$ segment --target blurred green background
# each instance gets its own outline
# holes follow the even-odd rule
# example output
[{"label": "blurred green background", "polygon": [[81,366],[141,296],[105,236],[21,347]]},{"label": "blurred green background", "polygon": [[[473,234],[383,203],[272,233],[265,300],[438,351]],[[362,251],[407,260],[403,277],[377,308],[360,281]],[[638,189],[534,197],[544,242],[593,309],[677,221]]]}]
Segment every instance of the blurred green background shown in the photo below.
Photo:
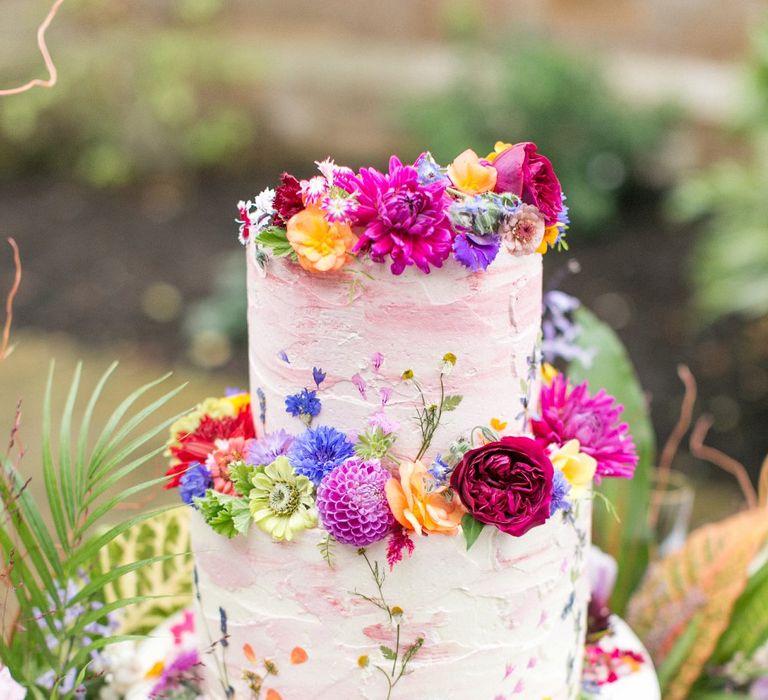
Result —
[{"label": "blurred green background", "polygon": [[[768,108],[768,18],[749,0],[652,3],[642,0],[519,0],[400,0],[384,3],[217,0],[66,0],[47,37],[60,77],[56,87],[0,99],[0,231],[17,239],[26,269],[15,316],[16,355],[0,365],[0,425],[10,428],[18,396],[29,406],[25,430],[33,461],[38,410],[47,360],[55,355],[66,365],[85,355],[96,374],[114,358],[125,361],[130,386],[173,366],[193,382],[184,399],[188,405],[228,384],[247,384],[243,256],[236,240],[234,203],[274,183],[283,168],[305,176],[326,154],[354,167],[366,162],[382,167],[391,151],[411,159],[426,147],[445,163],[468,145],[484,153],[497,141],[535,140],[557,167],[572,211],[571,252],[546,256],[547,280],[582,299],[625,340],[650,399],[655,431],[663,441],[677,417],[681,392],[675,366],[686,362],[700,381],[700,409],[714,415],[711,443],[745,463],[754,474],[768,447]],[[9,87],[44,73],[34,34],[49,5],[43,0],[4,0],[0,5],[0,86]],[[709,519],[738,507],[740,497],[720,473],[681,454],[676,464],[701,484],[696,519]],[[0,250],[0,282],[4,291],[11,282],[11,256]]]}]

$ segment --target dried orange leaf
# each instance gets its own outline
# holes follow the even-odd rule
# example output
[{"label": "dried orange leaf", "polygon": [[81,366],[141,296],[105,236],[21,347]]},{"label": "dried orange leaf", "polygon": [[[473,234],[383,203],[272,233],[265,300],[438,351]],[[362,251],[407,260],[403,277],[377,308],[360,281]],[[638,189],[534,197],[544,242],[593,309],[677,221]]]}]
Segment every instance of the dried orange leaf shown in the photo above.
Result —
[{"label": "dried orange leaf", "polygon": [[255,664],[257,663],[257,658],[255,652],[250,644],[246,643],[243,647],[243,651],[246,658],[250,663]]},{"label": "dried orange leaf", "polygon": [[710,657],[720,636],[728,626],[734,605],[747,583],[749,565],[768,536],[768,521],[764,509],[754,509],[735,515],[720,522],[704,526],[691,534],[682,549],[653,564],[628,607],[627,620],[645,643],[656,664],[661,666],[684,631],[695,617],[697,626],[696,643],[691,646],[664,688],[664,700],[684,700]]}]

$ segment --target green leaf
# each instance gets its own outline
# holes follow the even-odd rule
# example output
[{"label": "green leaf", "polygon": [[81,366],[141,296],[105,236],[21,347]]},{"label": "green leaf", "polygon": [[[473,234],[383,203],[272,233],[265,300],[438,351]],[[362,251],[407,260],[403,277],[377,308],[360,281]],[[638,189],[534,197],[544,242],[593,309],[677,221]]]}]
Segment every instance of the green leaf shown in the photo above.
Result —
[{"label": "green leaf", "polygon": [[246,534],[251,520],[248,502],[241,498],[231,496],[209,489],[205,497],[195,499],[195,503],[199,508],[205,522],[217,532],[231,539],[238,534]]},{"label": "green leaf", "polygon": [[466,547],[468,551],[471,548],[479,536],[484,527],[484,524],[475,519],[471,514],[468,513],[463,516],[461,523],[462,529],[466,542]]},{"label": "green leaf", "polygon": [[462,401],[464,396],[458,395],[447,395],[443,400],[442,406],[442,410],[447,412],[456,410]]},{"label": "green leaf", "polygon": [[240,462],[229,466],[229,475],[234,487],[235,491],[243,497],[247,497],[253,487],[251,480],[255,471],[255,466]]},{"label": "green leaf", "polygon": [[392,649],[384,645],[380,645],[380,650],[385,659],[392,661],[396,660],[397,656],[396,652]]},{"label": "green leaf", "polygon": [[673,647],[657,670],[659,681],[663,691],[664,687],[675,675],[688,656],[692,648],[695,644],[700,620],[700,616],[695,616],[675,642]]},{"label": "green leaf", "polygon": [[613,503],[622,523],[620,528],[616,527],[613,515],[601,509],[595,509],[593,515],[593,540],[597,545],[617,559],[619,566],[618,578],[612,600],[612,610],[622,615],[631,594],[640,582],[649,560],[651,537],[647,519],[651,488],[651,475],[655,459],[655,438],[648,412],[645,397],[625,348],[613,330],[582,305],[574,314],[574,321],[582,328],[577,343],[582,348],[596,351],[589,367],[578,360],[571,363],[566,375],[573,384],[587,381],[592,394],[603,388],[625,407],[621,418],[628,423],[639,454],[639,462],[632,480],[613,478],[605,478],[596,490]]},{"label": "green leaf", "polygon": [[750,657],[768,638],[768,562],[751,576],[743,592],[734,605],[729,625],[719,640],[710,662],[716,665],[726,664],[739,651]]},{"label": "green leaf", "polygon": [[293,253],[293,249],[287,238],[287,229],[273,226],[264,229],[255,237],[255,241],[261,245],[270,249],[275,256],[280,257]]}]

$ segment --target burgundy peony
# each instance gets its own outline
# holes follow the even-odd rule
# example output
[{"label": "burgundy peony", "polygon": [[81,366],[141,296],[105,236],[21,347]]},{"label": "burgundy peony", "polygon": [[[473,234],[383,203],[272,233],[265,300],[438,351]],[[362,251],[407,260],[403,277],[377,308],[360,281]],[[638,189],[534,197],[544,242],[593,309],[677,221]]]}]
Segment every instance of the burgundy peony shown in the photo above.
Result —
[{"label": "burgundy peony", "polygon": [[496,192],[508,192],[520,196],[523,202],[537,207],[543,215],[547,227],[557,224],[559,214],[563,206],[561,185],[555,174],[551,163],[548,158],[536,152],[536,144],[529,142],[523,142],[514,145],[499,154],[492,163],[497,172]]},{"label": "burgundy peony", "polygon": [[304,205],[300,191],[300,183],[294,176],[284,171],[281,177],[281,184],[276,188],[274,201],[273,205],[276,212],[273,218],[273,225],[284,227],[290,218],[304,209]]},{"label": "burgundy peony", "polygon": [[499,441],[489,443],[469,451],[451,474],[450,484],[464,506],[474,518],[482,523],[496,526],[502,531],[514,536],[521,536],[532,528],[542,524],[549,518],[554,468],[544,449],[534,440],[527,437],[504,437]]}]

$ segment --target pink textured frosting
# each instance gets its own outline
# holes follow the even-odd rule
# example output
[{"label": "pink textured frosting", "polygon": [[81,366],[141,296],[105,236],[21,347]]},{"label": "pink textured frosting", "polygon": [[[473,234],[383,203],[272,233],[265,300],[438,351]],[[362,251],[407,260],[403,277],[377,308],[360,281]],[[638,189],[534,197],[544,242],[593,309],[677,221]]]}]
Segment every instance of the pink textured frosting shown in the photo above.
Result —
[{"label": "pink textured frosting", "polygon": [[[265,276],[248,252],[248,305],[250,378],[253,395],[259,387],[266,395],[267,431],[283,428],[296,433],[302,426],[284,411],[284,397],[312,384],[312,367],[321,367],[328,375],[319,394],[324,406],[317,422],[349,432],[363,431],[368,418],[379,408],[381,390],[393,390],[385,412],[400,423],[396,453],[413,458],[422,439],[415,421],[416,387],[401,380],[402,372],[411,368],[430,402],[439,398],[439,365],[444,353],[455,353],[458,362],[446,381],[447,393],[464,395],[458,410],[445,415],[432,447],[438,452],[475,426],[488,425],[492,417],[509,424],[509,432],[520,432],[522,398],[538,396],[538,371],[529,386],[523,386],[529,375],[528,359],[534,351],[540,328],[542,284],[540,255],[517,257],[502,254],[485,273],[472,273],[455,263],[428,275],[412,268],[395,277],[385,265],[370,264],[366,269],[375,279],[352,273],[312,275],[282,261],[272,262]],[[378,372],[372,358],[378,352],[384,357]]]}]

